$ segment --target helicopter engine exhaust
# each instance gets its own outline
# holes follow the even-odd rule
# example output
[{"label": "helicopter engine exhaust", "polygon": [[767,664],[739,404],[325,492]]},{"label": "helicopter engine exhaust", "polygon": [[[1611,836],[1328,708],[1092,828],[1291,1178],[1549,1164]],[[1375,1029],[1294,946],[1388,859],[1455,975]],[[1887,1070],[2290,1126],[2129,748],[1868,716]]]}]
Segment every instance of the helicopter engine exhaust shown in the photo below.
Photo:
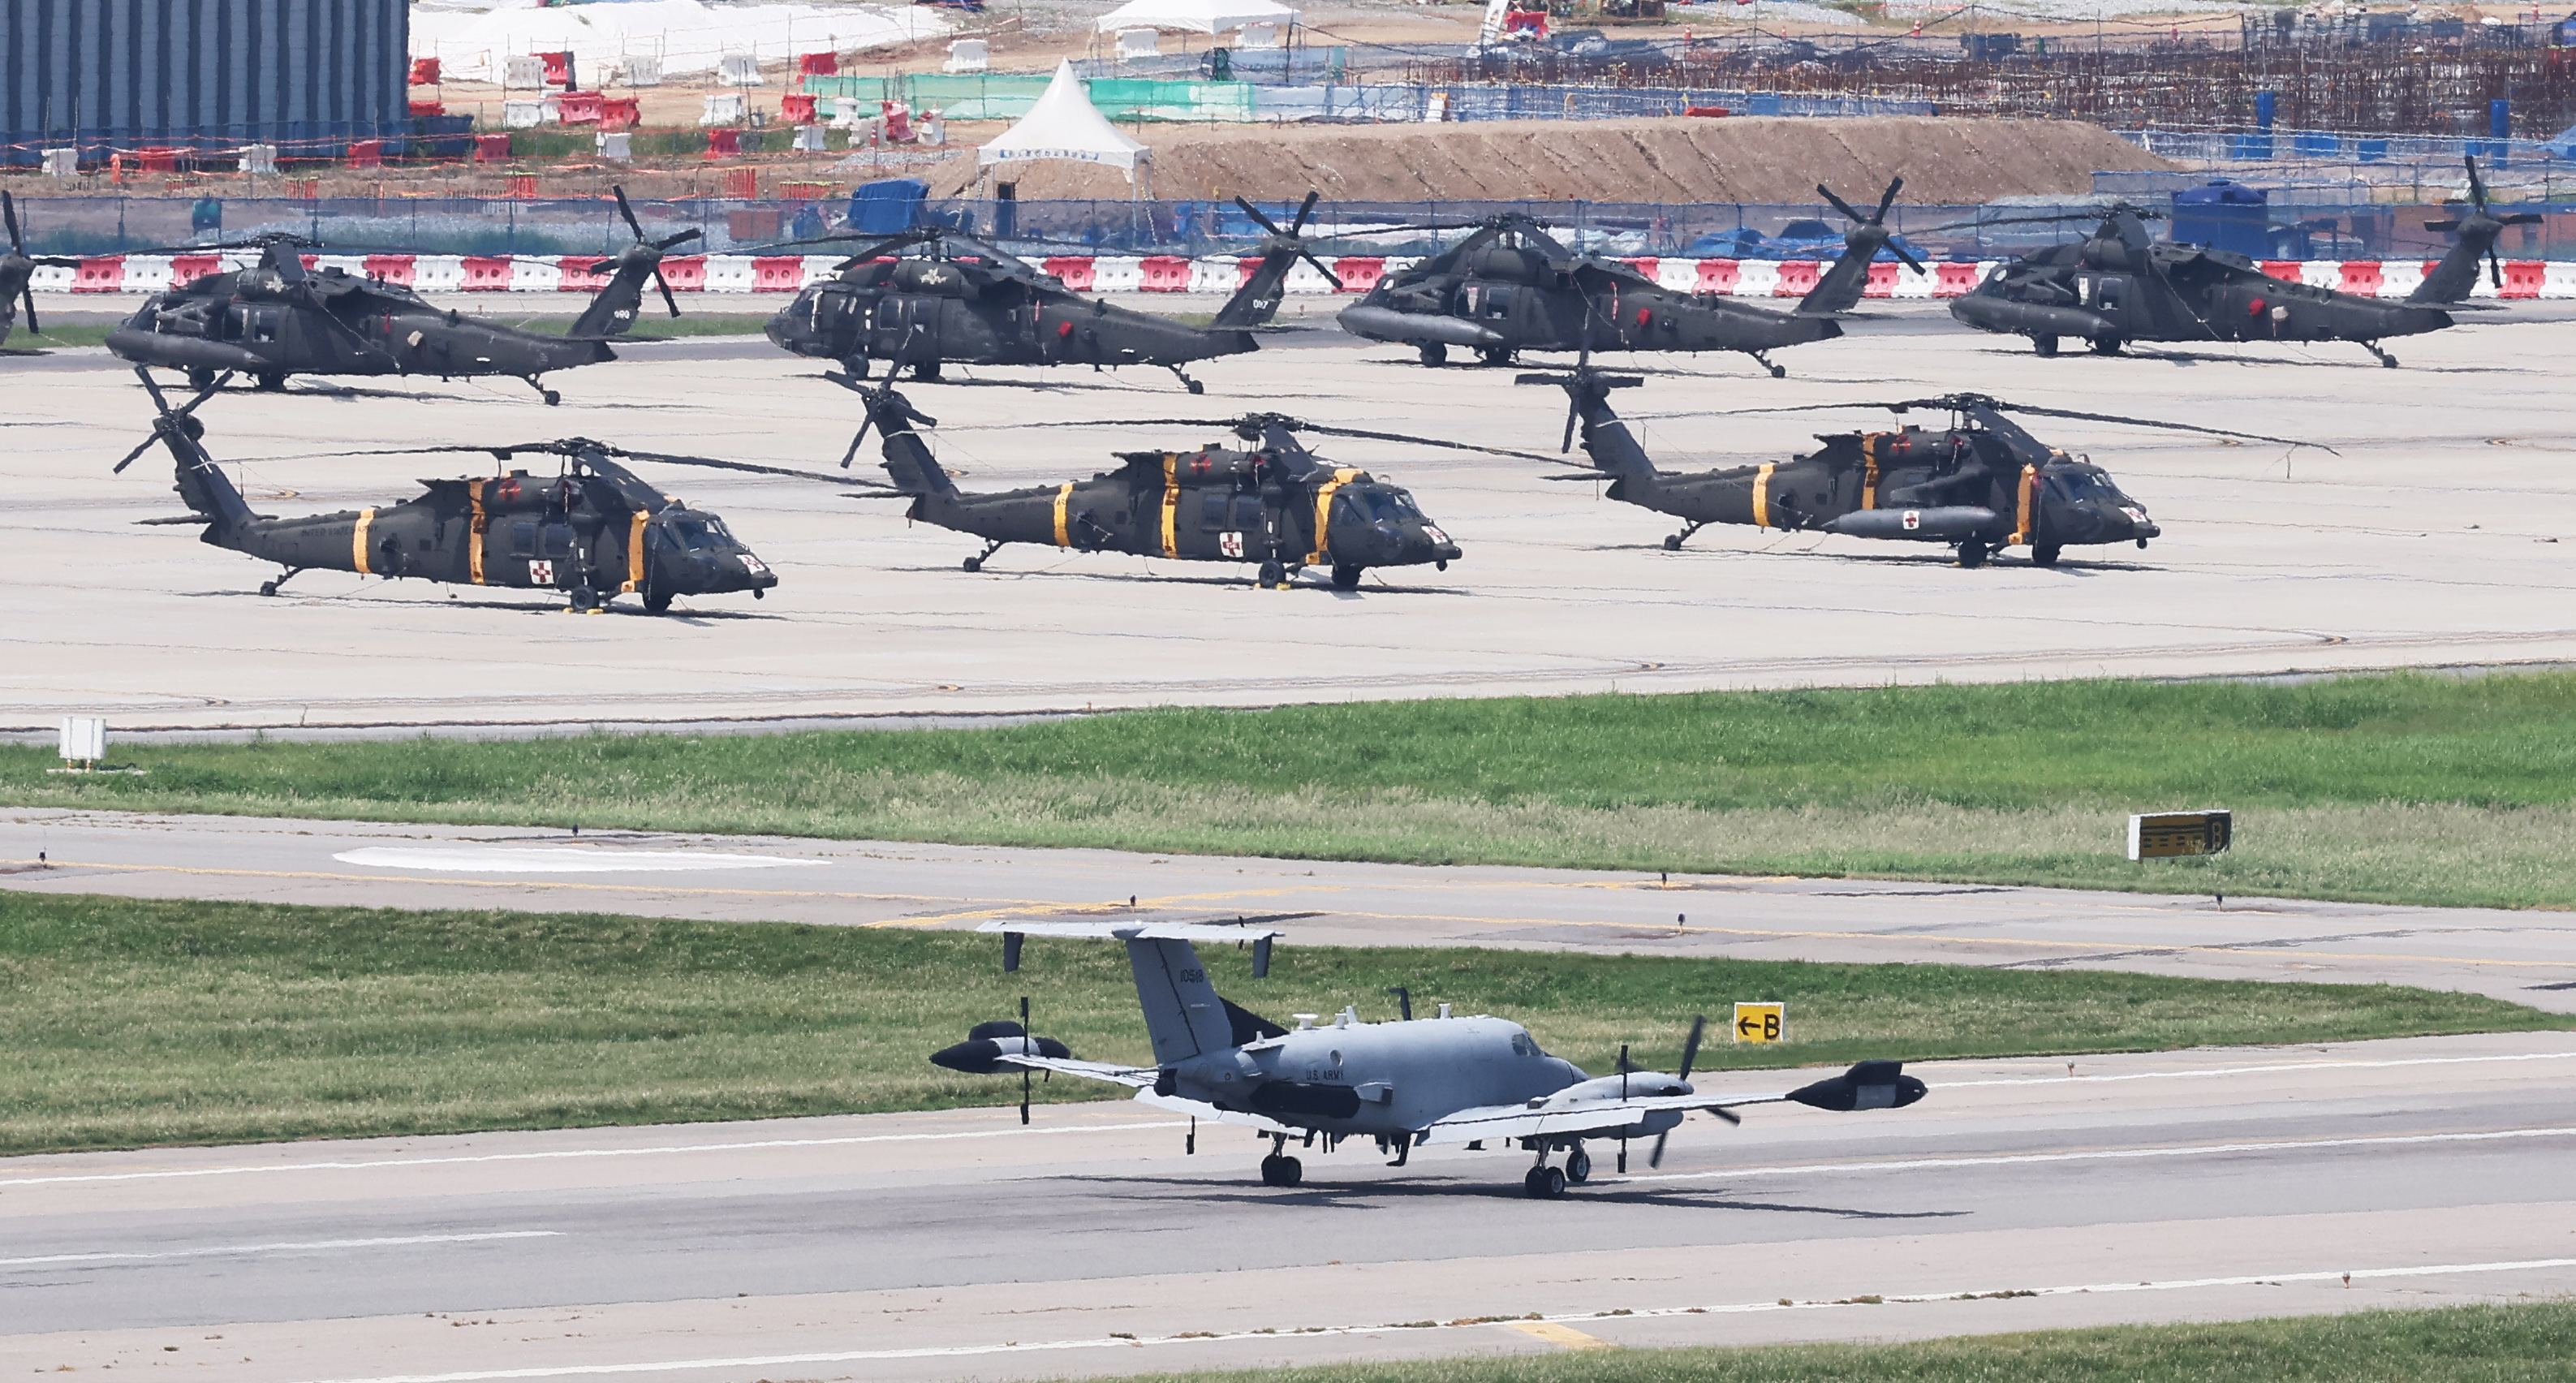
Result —
[{"label": "helicopter engine exhaust", "polygon": [[1988,330],[2038,335],[2095,338],[2117,336],[2117,330],[2107,319],[2084,309],[2014,302],[2002,298],[1973,294],[1951,300],[1953,314],[1959,319]]},{"label": "helicopter engine exhaust", "polygon": [[1948,506],[1922,509],[1876,509],[1855,511],[1838,516],[1821,525],[1824,532],[1860,538],[1954,542],[1977,536],[1997,520],[1996,511],[1982,506]]}]

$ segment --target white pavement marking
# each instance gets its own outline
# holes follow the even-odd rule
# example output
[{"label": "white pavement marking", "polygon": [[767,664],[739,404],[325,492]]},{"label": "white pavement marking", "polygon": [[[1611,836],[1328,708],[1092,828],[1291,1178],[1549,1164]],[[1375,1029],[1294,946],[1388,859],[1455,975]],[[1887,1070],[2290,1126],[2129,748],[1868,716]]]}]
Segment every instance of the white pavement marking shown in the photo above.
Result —
[{"label": "white pavement marking", "polygon": [[637,851],[567,847],[460,847],[366,847],[333,855],[337,862],[368,867],[441,872],[558,874],[732,870],[829,865],[830,861],[804,858],[672,851]]},{"label": "white pavement marking", "polygon": [[48,1184],[104,1182],[322,1170],[370,1170],[383,1168],[593,1158],[627,1157],[789,1148],[798,1148],[1167,1129],[1184,1128],[1182,1120],[1141,1123],[911,1134],[868,1135],[806,1139],[787,1139],[615,1149],[588,1149],[357,1161],[238,1166],[11,1178],[0,1178],[0,1188]]},{"label": "white pavement marking", "polygon": [[2375,1061],[2319,1061],[2175,1071],[2142,1072],[2081,1076],[2044,1075],[2035,1077],[1973,1081],[1943,1081],[1941,1089],[2028,1086],[2073,1083],[2079,1084],[2121,1081],[2200,1078],[2220,1076],[2329,1069],[2385,1069],[2428,1065],[2576,1059],[2576,1052],[2546,1052],[2458,1057],[2416,1058]]},{"label": "white pavement marking", "polygon": [[1601,1184],[1793,1175],[1859,1171],[1884,1171],[2003,1166],[2069,1162],[2187,1157],[2239,1153],[2493,1141],[2576,1136],[2576,1127],[2549,1127],[2475,1132],[2187,1145],[2124,1149],[1808,1164],[1627,1176]]},{"label": "white pavement marking", "polygon": [[[1348,1336],[1465,1329],[1494,1325],[1526,1330],[1525,1322],[1478,1321],[1426,1326],[1394,1325],[1311,1327],[1289,1334],[1261,1331],[1146,1337],[1087,1338],[1052,1341],[546,1367],[339,1379],[327,1383],[492,1383],[507,1380],[710,1370],[748,1370],[800,1365],[1166,1345],[1257,1341],[1273,1344],[1300,1336]],[[2307,1271],[2168,1281],[2105,1283],[2029,1288],[1968,1288],[1878,1296],[1873,1303],[1931,1303],[2009,1292],[2039,1296],[2182,1290],[2322,1281],[2406,1278],[2576,1268],[2576,1259],[2545,1259],[2367,1269]],[[1543,1317],[1542,1323],[1599,1323],[1606,1319],[1641,1319],[1703,1314],[1742,1314],[1815,1309],[1856,1304],[1851,1301],[1776,1301],[1636,1310],[1623,1317],[1586,1313]]]},{"label": "white pavement marking", "polygon": [[445,1235],[433,1235],[209,1247],[151,1252],[109,1252],[0,1259],[0,1268],[63,1264],[124,1262],[212,1256],[241,1256],[267,1253],[412,1246],[560,1237],[562,1232],[529,1230]]}]

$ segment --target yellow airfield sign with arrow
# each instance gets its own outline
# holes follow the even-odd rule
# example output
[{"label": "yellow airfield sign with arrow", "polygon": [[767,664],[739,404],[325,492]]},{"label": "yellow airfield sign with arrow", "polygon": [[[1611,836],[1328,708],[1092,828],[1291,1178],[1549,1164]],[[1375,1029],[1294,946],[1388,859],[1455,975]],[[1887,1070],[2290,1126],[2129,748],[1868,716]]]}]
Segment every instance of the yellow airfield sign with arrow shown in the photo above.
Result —
[{"label": "yellow airfield sign with arrow", "polygon": [[1775,1043],[1784,1039],[1785,1005],[1779,1002],[1755,1003],[1739,1002],[1734,1005],[1734,1040],[1743,1043]]}]

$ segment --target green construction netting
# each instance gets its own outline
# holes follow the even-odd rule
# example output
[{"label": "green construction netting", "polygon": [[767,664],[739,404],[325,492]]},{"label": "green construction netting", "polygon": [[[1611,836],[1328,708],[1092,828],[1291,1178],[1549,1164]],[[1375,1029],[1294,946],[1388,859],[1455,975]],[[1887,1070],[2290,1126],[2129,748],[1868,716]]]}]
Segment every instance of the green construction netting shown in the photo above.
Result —
[{"label": "green construction netting", "polygon": [[[915,112],[937,107],[947,119],[958,121],[1016,119],[1028,112],[1052,79],[1042,76],[916,74],[889,79],[869,77],[806,77],[805,89],[813,95],[874,101],[891,97],[905,101]],[[1093,103],[1111,120],[1198,121],[1251,121],[1257,114],[1257,90],[1248,83],[1167,81],[1099,78],[1085,82]]]}]

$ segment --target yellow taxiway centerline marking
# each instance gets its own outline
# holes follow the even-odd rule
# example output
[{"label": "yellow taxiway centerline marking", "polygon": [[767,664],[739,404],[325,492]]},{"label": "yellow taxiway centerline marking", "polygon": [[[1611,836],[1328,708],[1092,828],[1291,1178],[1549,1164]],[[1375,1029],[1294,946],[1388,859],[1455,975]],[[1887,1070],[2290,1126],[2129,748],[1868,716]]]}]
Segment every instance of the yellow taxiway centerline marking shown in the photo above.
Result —
[{"label": "yellow taxiway centerline marking", "polygon": [[[1913,934],[1697,926],[1673,934],[1784,940],[1846,940],[2044,948],[2085,951],[2109,949],[2243,956],[2259,950],[2289,959],[2388,961],[2491,967],[2562,969],[2576,967],[2576,961],[2508,960],[2391,953],[2348,953],[2282,949],[2277,942],[2241,946]],[[922,902],[938,901],[926,895],[692,887],[631,883],[605,883],[348,874],[317,871],[273,871],[61,860],[48,862],[54,867],[250,878],[294,879],[381,884],[395,882],[473,887],[728,896]],[[1013,899],[967,910],[854,924],[862,928],[929,927],[1036,912],[1049,914],[1127,912],[1115,904]],[[1329,908],[1330,916],[1384,922],[1446,922],[1497,927],[1558,927],[1661,931],[1655,922],[1481,916],[1466,914],[1405,914]],[[1135,913],[1167,907],[1180,900],[1244,895],[1196,894],[1139,900]],[[34,860],[9,860],[7,864],[36,865]]]},{"label": "yellow taxiway centerline marking", "polygon": [[1615,1344],[1555,1322],[1541,1320],[1504,1322],[1505,1326],[1540,1340],[1571,1350],[1607,1350],[1619,1348]]}]

